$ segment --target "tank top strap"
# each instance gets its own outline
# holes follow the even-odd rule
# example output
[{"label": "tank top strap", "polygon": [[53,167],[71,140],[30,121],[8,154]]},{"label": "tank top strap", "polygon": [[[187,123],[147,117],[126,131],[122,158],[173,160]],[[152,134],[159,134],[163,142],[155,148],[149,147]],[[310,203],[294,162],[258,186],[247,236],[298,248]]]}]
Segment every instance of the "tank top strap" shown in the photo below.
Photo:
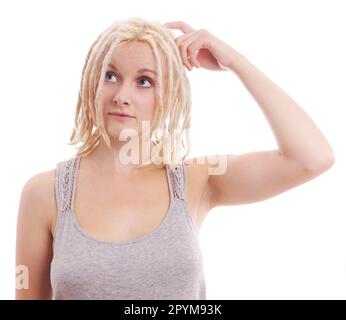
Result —
[{"label": "tank top strap", "polygon": [[172,198],[180,199],[182,200],[186,199],[186,169],[184,164],[182,163],[183,164],[179,164],[167,165],[167,166],[169,181],[170,193]]},{"label": "tank top strap", "polygon": [[55,192],[56,200],[59,212],[63,212],[71,210],[74,202],[74,197],[76,181],[76,177],[79,166],[80,160],[79,155],[74,157],[57,163],[56,167],[55,178]]}]

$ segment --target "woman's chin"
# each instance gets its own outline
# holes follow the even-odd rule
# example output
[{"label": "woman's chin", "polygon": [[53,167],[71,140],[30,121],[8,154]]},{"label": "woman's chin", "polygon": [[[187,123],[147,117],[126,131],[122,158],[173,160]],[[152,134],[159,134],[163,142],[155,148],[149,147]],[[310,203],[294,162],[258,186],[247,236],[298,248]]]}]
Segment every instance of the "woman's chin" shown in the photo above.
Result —
[{"label": "woman's chin", "polygon": [[127,140],[131,137],[138,137],[140,136],[140,132],[135,128],[131,127],[120,127],[122,128],[116,127],[118,128],[108,128],[106,131],[111,140],[114,140],[119,141],[120,138],[122,141]]}]

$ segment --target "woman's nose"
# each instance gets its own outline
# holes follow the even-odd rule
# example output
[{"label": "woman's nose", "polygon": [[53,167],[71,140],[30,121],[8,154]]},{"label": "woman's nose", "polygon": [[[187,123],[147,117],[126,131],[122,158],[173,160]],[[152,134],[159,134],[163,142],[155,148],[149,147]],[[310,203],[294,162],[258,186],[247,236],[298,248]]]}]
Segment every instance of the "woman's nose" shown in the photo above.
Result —
[{"label": "woman's nose", "polygon": [[121,97],[116,96],[113,98],[113,102],[117,104],[121,104],[128,103],[125,101],[127,100]]}]

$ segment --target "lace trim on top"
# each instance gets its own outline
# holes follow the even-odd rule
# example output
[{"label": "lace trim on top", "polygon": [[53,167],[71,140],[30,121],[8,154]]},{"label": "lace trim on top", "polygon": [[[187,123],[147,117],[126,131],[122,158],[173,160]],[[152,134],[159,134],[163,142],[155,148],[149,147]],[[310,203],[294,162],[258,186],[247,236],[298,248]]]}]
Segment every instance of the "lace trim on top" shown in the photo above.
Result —
[{"label": "lace trim on top", "polygon": [[77,171],[79,164],[80,157],[77,157],[70,160],[64,161],[58,164],[58,174],[57,185],[59,205],[60,206],[59,211],[67,211],[72,209],[72,205],[73,201],[75,184]]},{"label": "lace trim on top", "polygon": [[170,178],[172,183],[172,188],[174,198],[183,199],[185,198],[185,178],[183,165],[176,165],[172,167],[171,167],[169,171]]}]

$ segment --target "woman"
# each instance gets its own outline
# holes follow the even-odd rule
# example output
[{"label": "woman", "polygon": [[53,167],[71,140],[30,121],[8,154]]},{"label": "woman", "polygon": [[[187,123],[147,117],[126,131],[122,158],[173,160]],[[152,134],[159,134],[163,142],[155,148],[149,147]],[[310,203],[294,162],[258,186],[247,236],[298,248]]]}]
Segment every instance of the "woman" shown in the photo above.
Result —
[{"label": "woman", "polygon": [[[16,299],[207,299],[202,256],[199,245],[198,232],[208,212],[214,207],[260,201],[274,196],[309,180],[330,168],[334,161],[333,151],[326,140],[311,120],[293,100],[233,48],[205,30],[195,30],[183,22],[173,22],[162,25],[137,18],[114,23],[101,34],[91,47],[84,67],[71,144],[82,143],[74,157],[58,163],[56,169],[33,176],[23,187],[18,217],[16,265],[23,267],[28,281],[25,287],[17,285]],[[191,71],[193,67],[235,72],[260,106],[274,132],[279,149],[235,155],[228,154],[218,158],[218,169],[205,158],[187,159],[190,119],[190,88],[184,67]],[[180,29],[184,35],[175,38],[169,28]]]}]

